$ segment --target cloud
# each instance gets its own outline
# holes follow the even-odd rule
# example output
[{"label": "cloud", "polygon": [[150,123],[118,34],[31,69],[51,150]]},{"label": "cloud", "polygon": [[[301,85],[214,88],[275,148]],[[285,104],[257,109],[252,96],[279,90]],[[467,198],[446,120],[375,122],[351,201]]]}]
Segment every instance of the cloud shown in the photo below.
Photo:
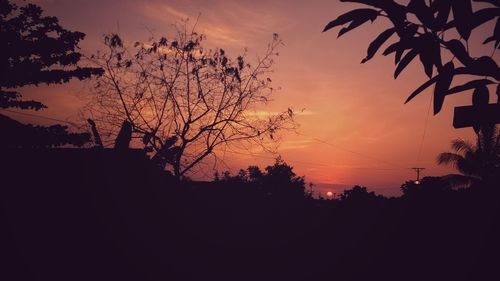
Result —
[{"label": "cloud", "polygon": [[221,3],[201,1],[188,1],[176,3],[166,3],[158,1],[149,1],[146,3],[141,3],[139,8],[146,17],[164,24],[174,24],[187,19],[196,19],[200,14],[201,16],[197,25],[197,29],[206,35],[208,39],[218,45],[223,45],[226,49],[231,47],[238,48],[247,47],[251,44],[258,43],[262,41],[270,39],[275,27],[285,25],[279,24],[280,18],[263,9],[247,3],[225,2]]},{"label": "cloud", "polygon": [[[173,6],[165,3],[148,3],[143,4],[142,8],[144,15],[156,21],[159,21],[165,24],[174,24],[186,20],[194,18],[197,14],[191,14]],[[236,35],[235,30],[221,23],[213,22],[208,17],[208,20],[203,19],[203,26],[202,24],[203,33],[210,39],[217,42],[223,42],[227,45],[228,42],[230,45],[243,46],[245,41],[238,39],[242,37]]]},{"label": "cloud", "polygon": [[[250,111],[244,114],[249,117],[267,117],[280,114],[284,112],[272,111]],[[307,110],[302,110],[300,111],[295,111],[292,113],[296,116],[310,116],[317,115],[318,113],[313,111]]]},{"label": "cloud", "polygon": [[146,16],[160,21],[171,20],[168,15],[176,17],[174,18],[176,19],[169,23],[174,23],[175,21],[188,19],[190,16],[186,13],[185,13],[178,9],[170,5],[163,3],[163,4],[151,2],[146,2],[142,7],[143,12]]},{"label": "cloud", "polygon": [[279,150],[281,151],[285,150],[289,150],[304,149],[309,147],[315,143],[311,140],[290,140],[288,141],[283,141],[279,146]]}]

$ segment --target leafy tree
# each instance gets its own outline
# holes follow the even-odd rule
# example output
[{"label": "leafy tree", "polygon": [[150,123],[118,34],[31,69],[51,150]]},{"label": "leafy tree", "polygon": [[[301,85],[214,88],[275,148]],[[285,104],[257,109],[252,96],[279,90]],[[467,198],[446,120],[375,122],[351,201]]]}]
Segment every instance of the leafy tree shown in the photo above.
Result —
[{"label": "leafy tree", "polygon": [[240,184],[245,183],[257,188],[269,194],[283,197],[296,196],[301,197],[305,196],[305,178],[302,176],[297,176],[293,171],[293,167],[289,165],[278,156],[275,163],[266,167],[264,172],[257,166],[249,166],[246,170],[240,169],[237,175],[233,176],[227,171],[223,172],[221,179],[217,172],[214,180],[227,183],[236,184]]},{"label": "leafy tree", "polygon": [[[324,31],[347,24],[338,34],[339,37],[369,21],[373,22],[380,17],[388,19],[391,24],[390,28],[382,32],[369,44],[367,55],[360,63],[368,62],[386,41],[393,36],[397,36],[397,41],[389,46],[383,51],[383,56],[394,54],[396,67],[394,74],[396,79],[407,65],[418,56],[429,80],[424,83],[410,94],[405,103],[409,101],[426,89],[434,84],[434,114],[438,113],[441,109],[446,96],[473,89],[472,105],[480,107],[488,104],[489,92],[487,85],[500,83],[500,69],[493,58],[494,51],[500,47],[500,2],[495,0],[411,0],[404,5],[391,0],[341,0],[341,2],[353,2],[365,4],[372,7],[352,10],[338,17],[326,25]],[[474,56],[468,47],[473,30],[491,20],[497,20],[493,33],[485,36],[483,44],[492,44],[492,52],[478,57]],[[468,75],[471,79],[464,84],[451,87],[454,77]],[[472,7],[472,2],[486,2],[490,6],[476,11]],[[500,84],[495,92],[500,96]]]},{"label": "leafy tree", "polygon": [[401,187],[401,192],[402,190],[404,196],[422,196],[420,197],[435,196],[440,194],[444,194],[451,191],[452,184],[450,186],[450,180],[444,177],[423,177],[421,181],[417,183],[413,181],[408,181],[404,183]]},{"label": "leafy tree", "polygon": [[215,174],[214,181],[217,182],[221,182],[233,184],[245,184],[249,182],[249,179],[247,171],[243,169],[240,169],[237,175],[232,176],[230,172],[229,171],[225,171],[222,173],[222,177],[220,178],[218,173]]},{"label": "leafy tree", "polygon": [[279,193],[287,194],[294,193],[303,196],[305,192],[305,178],[296,175],[293,171],[293,167],[289,165],[283,160],[279,156],[273,165],[265,168],[265,173],[263,177],[263,184],[271,188],[271,192],[274,194],[281,194]]},{"label": "leafy tree", "polygon": [[0,82],[0,108],[6,108],[13,107],[39,110],[46,107],[41,102],[21,100],[21,94],[13,89],[28,85],[51,84],[59,84],[67,82],[72,78],[86,79],[93,75],[97,75],[103,73],[101,68],[81,67],[77,65],[81,57],[77,45],[85,37],[85,33],[69,31],[60,26],[57,17],[43,16],[41,7],[31,4],[21,7],[15,5],[6,0],[0,0],[0,35],[2,39],[0,45],[0,71],[2,75]]},{"label": "leafy tree", "polygon": [[104,75],[97,81],[95,98],[89,107],[98,122],[115,132],[125,118],[130,123],[135,138],[142,138],[144,147],[154,153],[153,159],[163,159],[157,163],[170,170],[176,178],[185,177],[187,173],[211,156],[217,157],[215,148],[222,146],[246,143],[262,145],[266,147],[274,140],[279,130],[293,127],[293,111],[289,110],[263,118],[253,113],[258,107],[266,104],[272,93],[271,80],[268,76],[272,70],[277,47],[282,44],[277,35],[268,46],[267,52],[252,66],[246,60],[245,55],[239,56],[234,60],[229,57],[223,49],[207,50],[201,45],[205,37],[184,27],[175,37],[168,39],[163,37],[158,40],[152,39],[146,43],[137,42],[129,47],[116,33],[105,37],[106,51],[97,53],[93,58],[96,65],[105,69]]},{"label": "leafy tree", "polygon": [[252,182],[256,182],[263,178],[263,173],[258,166],[249,166],[247,170],[248,172],[248,179]]},{"label": "leafy tree", "polygon": [[339,197],[341,201],[358,202],[365,202],[371,200],[377,199],[379,197],[373,192],[368,192],[367,188],[365,187],[356,185],[350,189],[346,190],[344,190],[342,194],[341,192],[340,197]]},{"label": "leafy tree", "polygon": [[473,182],[479,180],[488,183],[498,183],[500,180],[500,131],[497,126],[492,126],[488,127],[484,127],[479,134],[475,145],[465,140],[457,139],[452,141],[453,152],[446,152],[439,154],[437,160],[438,164],[445,165],[452,165],[462,174],[466,176],[469,182]]},{"label": "leafy tree", "polygon": [[[102,68],[78,67],[81,55],[78,51],[78,43],[85,37],[83,33],[69,31],[60,26],[57,17],[43,16],[41,7],[31,4],[19,7],[7,0],[0,0],[0,61],[0,108],[14,108],[40,110],[47,107],[40,102],[32,100],[23,100],[17,89],[26,85],[57,84],[68,82],[71,78],[86,79],[93,75],[98,75],[102,73]],[[45,128],[41,127],[26,126],[19,123],[16,132],[23,132],[23,137],[32,138],[28,143],[38,139],[40,143],[49,146],[67,144],[65,143],[79,144],[89,139],[89,134],[71,134],[66,131],[67,126],[57,125]],[[2,124],[16,124],[2,118]],[[53,142],[45,143],[53,137]]]}]

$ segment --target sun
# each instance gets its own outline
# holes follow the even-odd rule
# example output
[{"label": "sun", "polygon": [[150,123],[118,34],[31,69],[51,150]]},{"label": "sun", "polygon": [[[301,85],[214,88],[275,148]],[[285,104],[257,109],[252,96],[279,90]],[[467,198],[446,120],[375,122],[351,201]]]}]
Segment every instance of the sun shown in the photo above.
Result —
[{"label": "sun", "polygon": [[329,191],[326,193],[327,197],[333,197],[333,193],[330,191]]}]

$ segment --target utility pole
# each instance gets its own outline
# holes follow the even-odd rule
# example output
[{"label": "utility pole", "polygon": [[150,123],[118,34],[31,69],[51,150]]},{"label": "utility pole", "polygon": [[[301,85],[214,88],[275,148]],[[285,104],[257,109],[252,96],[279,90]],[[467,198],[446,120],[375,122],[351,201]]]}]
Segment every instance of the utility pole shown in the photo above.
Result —
[{"label": "utility pole", "polygon": [[413,167],[415,168],[410,168],[416,171],[417,178],[415,182],[417,184],[421,183],[420,182],[420,171],[426,169],[422,167]]}]

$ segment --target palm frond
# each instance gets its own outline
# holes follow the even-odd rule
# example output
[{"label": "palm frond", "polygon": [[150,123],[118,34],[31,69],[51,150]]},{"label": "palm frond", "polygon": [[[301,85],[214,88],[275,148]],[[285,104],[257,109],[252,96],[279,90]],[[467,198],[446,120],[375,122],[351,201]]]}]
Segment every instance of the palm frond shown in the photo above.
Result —
[{"label": "palm frond", "polygon": [[457,167],[459,161],[463,160],[464,159],[463,156],[460,155],[456,153],[446,152],[442,153],[440,153],[437,158],[437,163],[440,165],[452,165],[453,167]]},{"label": "palm frond", "polygon": [[475,148],[473,144],[472,144],[468,141],[460,139],[456,139],[452,141],[452,147],[457,153],[462,152],[466,152],[464,153],[470,152],[475,150]]},{"label": "palm frond", "polygon": [[496,174],[500,165],[500,133],[499,126],[492,126],[483,126],[477,136],[477,144],[475,145],[468,141],[460,139],[456,139],[452,141],[452,147],[455,152],[447,152],[439,154],[437,158],[437,163],[441,165],[450,165],[457,169],[461,174],[479,179],[487,178],[491,173]]}]

